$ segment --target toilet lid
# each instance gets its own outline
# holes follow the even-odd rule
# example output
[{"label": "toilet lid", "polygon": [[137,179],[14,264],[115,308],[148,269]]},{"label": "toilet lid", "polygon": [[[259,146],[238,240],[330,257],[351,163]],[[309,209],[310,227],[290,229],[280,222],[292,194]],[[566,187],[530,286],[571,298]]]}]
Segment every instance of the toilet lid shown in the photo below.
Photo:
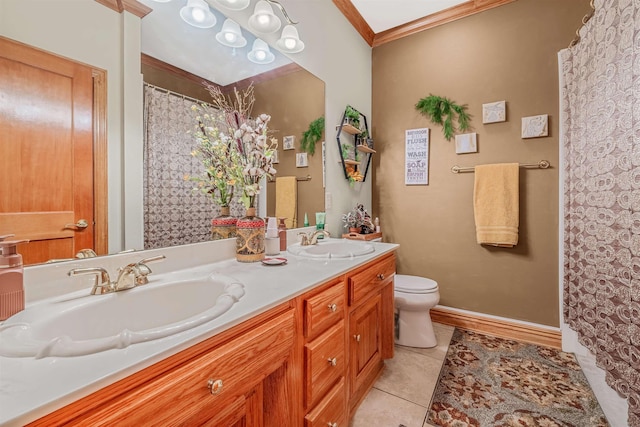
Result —
[{"label": "toilet lid", "polygon": [[434,292],[438,289],[438,285],[436,281],[424,277],[401,275],[396,275],[394,286],[396,291],[408,293],[421,294]]}]

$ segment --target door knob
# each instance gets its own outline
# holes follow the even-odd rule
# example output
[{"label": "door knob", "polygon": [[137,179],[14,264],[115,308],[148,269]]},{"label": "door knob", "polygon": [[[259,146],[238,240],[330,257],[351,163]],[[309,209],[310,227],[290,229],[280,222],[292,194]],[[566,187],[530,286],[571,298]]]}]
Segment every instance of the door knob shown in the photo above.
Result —
[{"label": "door knob", "polygon": [[64,229],[69,228],[84,229],[88,227],[88,223],[87,220],[83,219],[79,219],[76,224],[67,224],[63,227],[66,228]]},{"label": "door knob", "polygon": [[329,311],[332,312],[336,312],[337,310],[337,306],[334,302],[333,304],[329,304],[328,307]]},{"label": "door knob", "polygon": [[332,366],[336,366],[337,364],[337,358],[333,357],[334,358],[328,358],[328,363]]},{"label": "door knob", "polygon": [[359,334],[355,335],[352,337],[354,338],[356,342],[360,342],[361,338],[361,335]]},{"label": "door knob", "polygon": [[223,381],[220,379],[215,380],[211,379],[209,379],[207,385],[207,387],[212,395],[216,395],[222,392],[223,386]]}]

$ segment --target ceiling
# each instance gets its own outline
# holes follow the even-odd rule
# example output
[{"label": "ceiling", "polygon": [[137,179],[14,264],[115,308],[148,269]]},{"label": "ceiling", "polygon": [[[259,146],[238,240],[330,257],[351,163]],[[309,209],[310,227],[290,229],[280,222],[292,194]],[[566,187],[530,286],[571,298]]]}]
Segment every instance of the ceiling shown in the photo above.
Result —
[{"label": "ceiling", "polygon": [[[153,10],[142,21],[141,49],[144,54],[217,84],[224,86],[291,64],[289,59],[272,48],[276,58],[273,63],[265,65],[255,64],[247,60],[247,54],[251,49],[255,36],[244,28],[242,32],[248,43],[245,47],[236,49],[223,46],[214,39],[225,18],[215,7],[215,0],[207,0],[218,21],[214,27],[209,29],[195,28],[184,22],[179,15],[180,8],[186,4],[187,0],[137,0]],[[332,0],[368,44],[374,47],[444,23],[511,2],[516,0]],[[197,57],[199,61],[192,61]]]},{"label": "ceiling", "polygon": [[468,0],[350,0],[362,17],[367,23],[374,33],[378,33],[433,14],[465,2]]}]

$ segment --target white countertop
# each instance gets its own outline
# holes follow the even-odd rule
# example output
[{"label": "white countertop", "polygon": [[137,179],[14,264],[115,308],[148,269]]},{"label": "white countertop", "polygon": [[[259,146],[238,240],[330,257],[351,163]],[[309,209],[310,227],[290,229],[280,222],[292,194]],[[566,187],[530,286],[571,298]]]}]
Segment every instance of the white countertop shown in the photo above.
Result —
[{"label": "white countertop", "polygon": [[[376,252],[351,259],[318,260],[299,257],[286,253],[279,255],[288,258],[288,264],[280,266],[266,266],[260,263],[239,263],[234,258],[181,269],[181,273],[200,275],[205,272],[217,273],[232,277],[244,284],[246,293],[228,312],[209,322],[181,333],[157,340],[135,344],[124,349],[110,350],[86,356],[70,357],[49,357],[41,359],[0,357],[0,426],[20,426],[26,424],[181,351],[274,307],[356,267],[395,250],[399,245],[386,243],[373,243]],[[194,249],[182,249],[174,248],[162,251],[188,258]],[[171,270],[171,255],[167,255],[167,262],[155,273],[157,277]],[[157,252],[139,252],[134,255],[140,259]],[[77,266],[69,264],[58,268],[66,270]],[[76,292],[89,292],[90,286]],[[208,246],[198,245],[197,252]],[[94,264],[101,263],[93,259]],[[33,303],[39,304],[47,300]]]}]

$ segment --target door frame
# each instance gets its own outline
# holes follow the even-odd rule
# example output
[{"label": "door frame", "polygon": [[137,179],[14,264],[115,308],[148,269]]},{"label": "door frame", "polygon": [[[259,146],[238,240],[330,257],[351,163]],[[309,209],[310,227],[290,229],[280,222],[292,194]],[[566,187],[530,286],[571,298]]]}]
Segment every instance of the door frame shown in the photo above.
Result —
[{"label": "door frame", "polygon": [[93,79],[93,158],[94,190],[93,194],[94,200],[94,251],[99,255],[108,255],[108,171],[107,166],[108,162],[107,115],[107,71],[91,66]]}]

